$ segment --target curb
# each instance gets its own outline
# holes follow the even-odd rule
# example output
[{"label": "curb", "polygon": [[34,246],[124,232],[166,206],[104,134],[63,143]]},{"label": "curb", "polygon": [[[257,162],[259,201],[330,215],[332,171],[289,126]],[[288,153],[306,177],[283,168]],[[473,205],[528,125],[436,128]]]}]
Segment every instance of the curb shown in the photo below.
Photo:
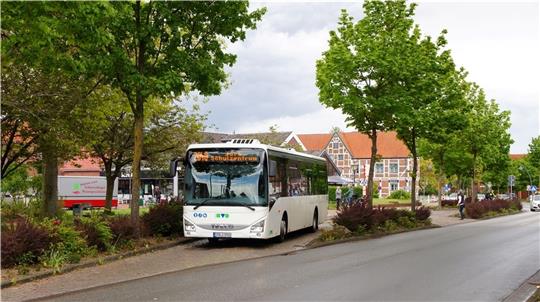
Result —
[{"label": "curb", "polygon": [[513,292],[501,301],[505,302],[524,302],[529,301],[533,295],[540,287],[540,270],[539,270],[530,277]]},{"label": "curb", "polygon": [[187,238],[183,237],[175,241],[130,251],[124,253],[111,255],[102,258],[98,257],[81,263],[69,264],[62,267],[58,273],[51,270],[44,271],[33,275],[25,276],[19,279],[7,280],[1,282],[0,288],[7,288],[12,286],[46,278],[55,275],[59,275],[76,270],[100,265],[125,258],[143,254],[155,251],[167,249],[175,246],[190,243],[199,239]]},{"label": "curb", "polygon": [[360,236],[355,236],[336,240],[330,241],[321,241],[317,238],[308,243],[305,247],[305,249],[310,249],[322,247],[339,244],[348,242],[352,242],[366,240],[375,239],[393,235],[398,234],[417,231],[437,228],[441,228],[441,226],[432,224],[432,225],[403,230],[398,231],[390,233],[371,234]]}]

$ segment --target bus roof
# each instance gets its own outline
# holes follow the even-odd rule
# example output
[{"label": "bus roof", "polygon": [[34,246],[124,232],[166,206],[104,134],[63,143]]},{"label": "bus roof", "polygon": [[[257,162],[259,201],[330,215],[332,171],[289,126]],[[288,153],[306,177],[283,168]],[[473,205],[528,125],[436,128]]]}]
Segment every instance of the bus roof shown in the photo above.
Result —
[{"label": "bus roof", "polygon": [[189,145],[188,150],[195,149],[200,149],[223,148],[249,148],[262,149],[266,151],[272,151],[286,154],[287,155],[295,156],[322,161],[326,162],[326,159],[321,157],[297,151],[293,149],[287,149],[264,144],[261,143],[257,140],[244,140],[234,140],[222,143],[193,144]]}]

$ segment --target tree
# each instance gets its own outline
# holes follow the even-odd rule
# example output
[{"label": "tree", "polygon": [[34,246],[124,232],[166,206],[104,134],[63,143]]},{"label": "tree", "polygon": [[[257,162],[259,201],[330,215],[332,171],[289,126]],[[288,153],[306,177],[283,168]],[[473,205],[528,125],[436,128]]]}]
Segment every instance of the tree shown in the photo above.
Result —
[{"label": "tree", "polygon": [[[101,138],[92,144],[90,156],[99,157],[103,163],[107,183],[105,209],[111,212],[114,184],[117,178],[121,176],[123,169],[132,162],[133,144],[134,146],[133,131],[134,119],[127,102],[121,92],[115,90],[108,87],[103,87],[94,94],[98,111],[97,115],[100,119],[94,135]],[[190,141],[197,141],[206,116],[198,113],[198,106],[194,106],[193,111],[189,112],[178,103],[171,100],[167,101],[153,99],[148,101],[145,119],[145,148],[143,158],[149,167],[162,168],[168,165],[170,159],[179,154],[184,153]]]},{"label": "tree", "polygon": [[471,194],[472,202],[476,201],[476,191],[478,176],[482,174],[486,168],[491,169],[500,169],[501,161],[507,161],[511,143],[513,142],[509,133],[510,123],[510,111],[500,111],[497,103],[493,100],[487,101],[483,90],[473,83],[468,93],[467,97],[471,105],[471,112],[467,115],[468,125],[461,133],[461,141],[466,151],[470,154],[471,158],[469,168],[471,179]]},{"label": "tree", "polygon": [[319,89],[319,101],[326,106],[336,109],[340,109],[347,117],[348,125],[367,135],[371,141],[371,156],[367,189],[368,206],[372,208],[373,196],[373,184],[374,168],[377,156],[377,135],[379,131],[385,131],[392,128],[392,115],[395,110],[396,102],[396,96],[390,83],[394,80],[396,71],[401,68],[398,56],[405,46],[402,42],[413,22],[411,18],[414,8],[414,4],[407,8],[404,1],[366,1],[363,6],[365,17],[355,24],[346,11],[342,10],[337,31],[330,31],[329,49],[323,53],[322,58],[317,61],[316,68],[316,84]]},{"label": "tree", "polygon": [[[202,95],[219,94],[228,77],[223,66],[233,66],[236,56],[224,51],[226,41],[234,42],[245,39],[246,30],[255,28],[256,21],[260,20],[265,10],[261,9],[248,13],[248,2],[183,2],[137,1],[132,2],[87,2],[55,3],[41,2],[22,5],[18,3],[12,5],[20,13],[10,20],[13,24],[24,25],[25,30],[17,36],[17,42],[26,42],[28,53],[41,53],[43,44],[54,47],[54,56],[51,61],[58,62],[58,66],[89,78],[96,78],[98,83],[108,83],[121,90],[127,99],[134,118],[133,138],[134,144],[132,167],[133,178],[132,185],[131,220],[138,227],[139,219],[138,203],[140,183],[140,168],[143,155],[143,137],[145,104],[150,98],[178,97],[187,92],[196,90]],[[39,60],[50,58],[44,55]]]},{"label": "tree", "polygon": [[533,137],[531,142],[529,145],[528,154],[527,158],[531,165],[535,168],[537,177],[535,175],[535,179],[538,179],[538,186],[540,189],[540,136],[538,136],[534,138]]},{"label": "tree", "polygon": [[[91,123],[90,111],[83,101],[92,89],[92,82],[83,82],[76,78],[71,77],[60,70],[48,70],[27,66],[17,49],[11,49],[2,65],[2,117],[3,125],[10,125],[7,144],[3,146],[2,163],[2,168],[4,176],[29,160],[38,160],[38,153],[43,165],[43,211],[50,216],[55,215],[58,207],[57,202],[58,198],[57,179],[59,162],[69,158],[78,153],[88,138],[82,139],[75,132],[85,132],[82,125]],[[15,165],[9,169],[10,163]]]}]

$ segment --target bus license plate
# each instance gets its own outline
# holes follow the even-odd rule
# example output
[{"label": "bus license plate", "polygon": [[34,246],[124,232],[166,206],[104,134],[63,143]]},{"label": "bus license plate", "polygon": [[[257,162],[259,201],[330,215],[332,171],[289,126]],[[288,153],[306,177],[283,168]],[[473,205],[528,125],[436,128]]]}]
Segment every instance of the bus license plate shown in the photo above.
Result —
[{"label": "bus license plate", "polygon": [[233,236],[231,236],[232,234],[228,232],[214,232],[213,235],[214,238],[230,238]]}]

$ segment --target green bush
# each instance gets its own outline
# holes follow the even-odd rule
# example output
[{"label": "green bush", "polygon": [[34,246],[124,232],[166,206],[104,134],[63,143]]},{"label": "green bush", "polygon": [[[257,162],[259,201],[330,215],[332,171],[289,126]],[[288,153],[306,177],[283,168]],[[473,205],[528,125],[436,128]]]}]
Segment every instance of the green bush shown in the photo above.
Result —
[{"label": "green bush", "polygon": [[404,216],[403,217],[399,217],[397,220],[398,225],[404,228],[408,229],[416,227],[416,222],[415,224],[414,218],[411,218]]},{"label": "green bush", "polygon": [[385,232],[392,232],[396,231],[399,227],[397,223],[392,220],[386,220],[382,228]]},{"label": "green bush", "polygon": [[410,193],[403,190],[398,190],[391,192],[391,194],[386,198],[391,199],[410,199],[411,197]]},{"label": "green bush", "polygon": [[93,215],[90,217],[82,217],[76,220],[75,222],[76,229],[80,231],[87,243],[90,247],[94,246],[100,251],[106,251],[110,249],[113,237],[113,235],[109,226],[105,220],[103,219],[101,215]]},{"label": "green bush", "polygon": [[150,208],[149,212],[144,214],[142,217],[145,229],[149,232],[149,235],[169,236],[174,235],[183,235],[183,205],[177,202],[172,202],[165,204],[159,204]]},{"label": "green bush", "polygon": [[342,226],[338,225],[335,225],[332,229],[328,230],[323,230],[319,238],[323,241],[330,241],[342,239],[347,238],[351,236],[351,232],[346,228]]},{"label": "green bush", "polygon": [[3,222],[9,221],[20,218],[24,217],[33,218],[38,218],[41,214],[41,201],[36,198],[31,198],[27,205],[22,201],[9,201],[3,200],[0,202],[1,206],[1,218]]},{"label": "green bush", "polygon": [[57,243],[51,248],[63,251],[68,262],[73,263],[79,262],[81,258],[89,254],[90,252],[86,241],[81,233],[75,229],[73,222],[66,220],[45,219],[41,224],[57,239]]}]

